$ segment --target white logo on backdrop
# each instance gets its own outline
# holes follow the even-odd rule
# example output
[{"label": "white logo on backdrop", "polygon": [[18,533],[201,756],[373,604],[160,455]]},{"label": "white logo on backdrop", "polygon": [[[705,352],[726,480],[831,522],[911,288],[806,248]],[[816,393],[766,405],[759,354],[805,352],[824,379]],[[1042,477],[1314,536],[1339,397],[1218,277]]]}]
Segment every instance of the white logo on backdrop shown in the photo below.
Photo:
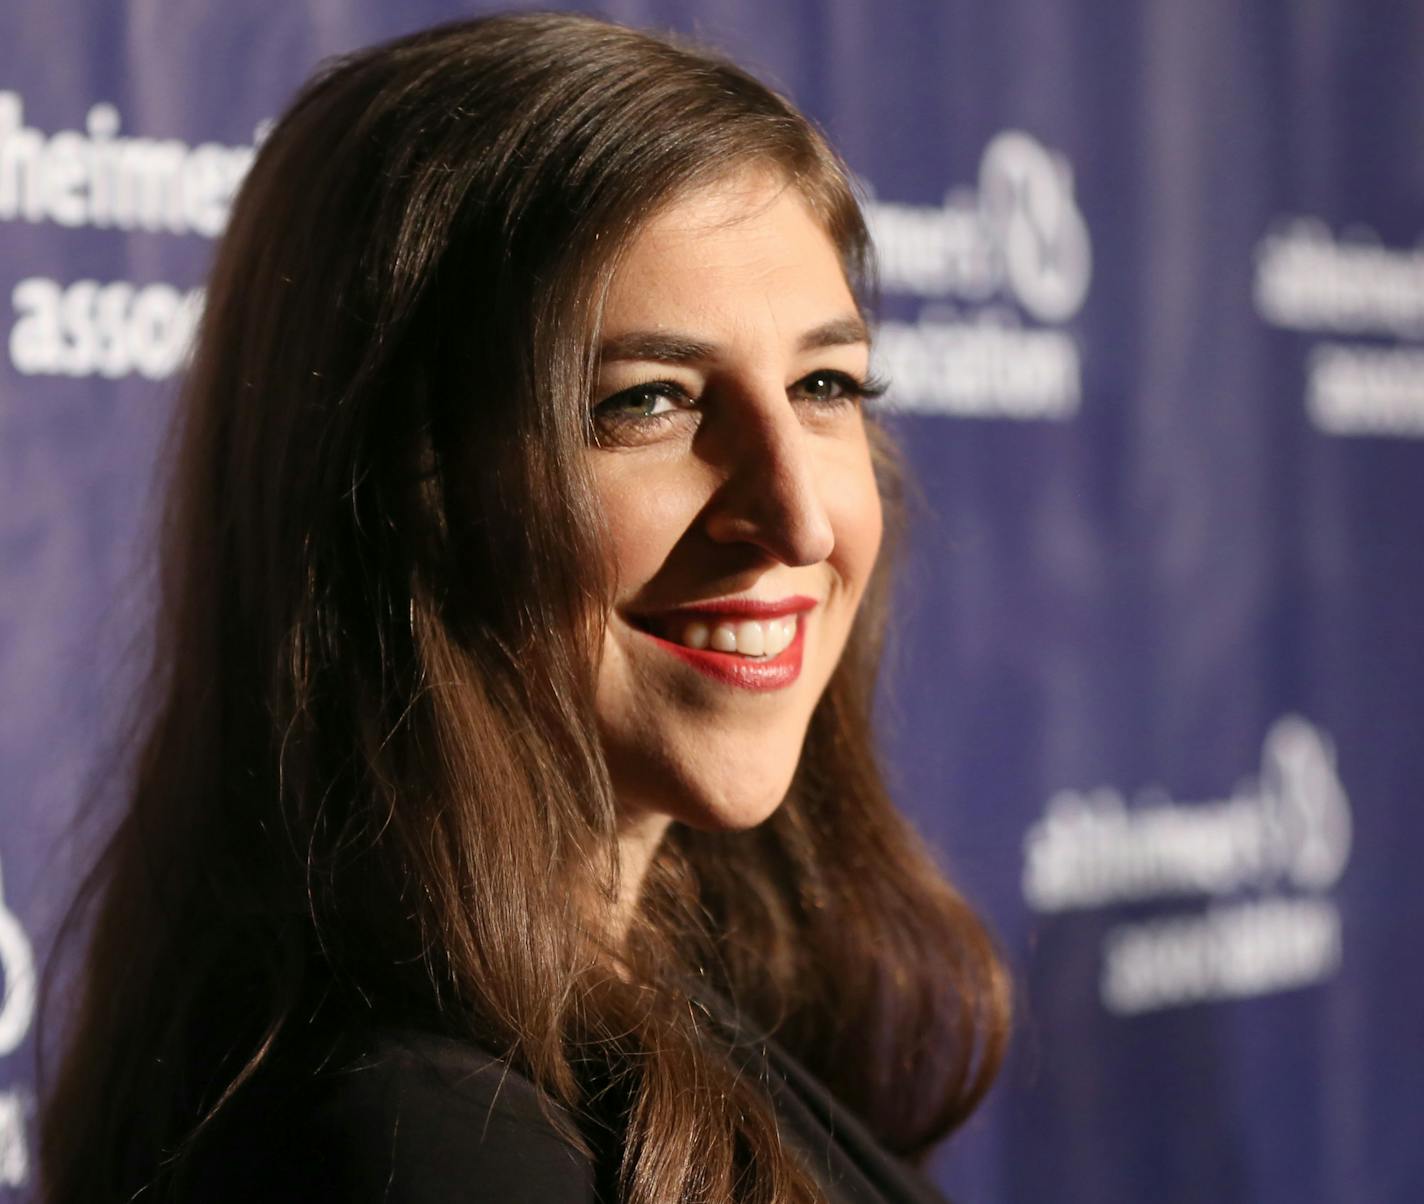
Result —
[{"label": "white logo on backdrop", "polygon": [[1074,196],[1072,171],[1066,159],[1020,131],[1005,131],[990,141],[981,158],[977,186],[951,189],[941,206],[914,206],[868,198],[866,208],[885,293],[912,296],[923,302],[916,322],[882,322],[876,343],[895,383],[894,406],[910,412],[1018,419],[1063,419],[1075,413],[1081,400],[1081,357],[1076,339],[1057,326],[1076,317],[1086,299],[1093,270],[1088,228]]},{"label": "white logo on backdrop", "polygon": [[65,285],[40,276],[18,281],[11,294],[16,320],[9,337],[10,359],[17,372],[27,375],[101,376],[113,379],[136,373],[155,380],[169,376],[185,364],[204,299],[202,288],[182,292],[163,282],[139,287],[125,281],[104,284],[90,279]]},{"label": "white logo on backdrop", "polygon": [[1103,1004],[1114,1013],[1129,1013],[1194,1002],[1264,994],[1324,980],[1338,968],[1341,956],[1340,918],[1334,901],[1326,895],[1348,864],[1352,827],[1349,801],[1338,775],[1330,738],[1307,721],[1295,716],[1280,719],[1266,735],[1259,774],[1245,780],[1225,799],[1180,803],[1157,789],[1141,792],[1130,804],[1115,787],[1057,793],[1026,836],[1023,890],[1030,907],[1048,913],[1171,899],[1205,897],[1207,909],[1117,925],[1105,937],[1100,988]]},{"label": "white logo on backdrop", "polygon": [[24,1185],[29,1177],[29,1154],[26,1133],[26,1114],[30,1097],[25,1093],[14,1089],[0,1092],[0,1186],[15,1187]]},{"label": "white logo on backdrop", "polygon": [[1424,246],[1393,248],[1385,246],[1371,229],[1356,226],[1339,238],[1320,220],[1303,218],[1279,223],[1256,247],[1255,304],[1259,316],[1271,325],[1308,334],[1332,336],[1310,344],[1305,357],[1305,408],[1313,426],[1327,434],[1347,436],[1424,437]]},{"label": "white logo on backdrop", "polygon": [[[13,1052],[25,1038],[33,1020],[36,998],[35,967],[31,943],[20,922],[4,901],[3,882],[0,878],[0,965],[4,978],[4,994],[0,1009],[0,1057]],[[23,1089],[11,1088],[0,1092],[0,1186],[18,1186],[26,1182],[30,1171],[25,1126],[28,1095]]]},{"label": "white logo on backdrop", "polygon": [[225,225],[231,201],[255,154],[253,145],[228,146],[210,142],[193,147],[177,139],[162,140],[120,134],[121,118],[113,104],[97,103],[88,110],[84,130],[62,130],[50,135],[24,124],[22,96],[12,91],[0,91],[0,221],[52,222],[69,227],[91,227],[216,236]]},{"label": "white logo on backdrop", "polygon": [[[259,126],[250,145],[197,144],[121,133],[122,119],[113,104],[96,103],[88,109],[82,130],[63,130],[50,134],[25,124],[23,98],[14,91],[0,91],[0,222],[52,223],[62,226],[214,237],[225,227],[233,198],[250,166],[266,128]],[[79,280],[68,282],[35,275],[16,283],[10,292],[15,319],[8,341],[11,364],[20,374],[118,378],[136,373],[153,380],[167,377],[183,366],[202,300],[201,289],[181,290],[165,282]]]},{"label": "white logo on backdrop", "polygon": [[4,902],[3,879],[0,879],[0,964],[4,977],[4,994],[0,1009],[0,1056],[9,1054],[17,1048],[28,1032],[34,1011],[36,990],[35,968],[31,943],[18,919]]}]

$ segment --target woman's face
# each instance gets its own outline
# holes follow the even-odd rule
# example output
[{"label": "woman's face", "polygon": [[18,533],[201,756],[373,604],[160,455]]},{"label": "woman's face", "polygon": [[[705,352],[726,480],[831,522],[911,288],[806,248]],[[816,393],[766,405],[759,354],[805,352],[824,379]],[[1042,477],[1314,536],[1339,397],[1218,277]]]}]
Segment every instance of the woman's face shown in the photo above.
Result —
[{"label": "woman's face", "polygon": [[628,838],[655,841],[670,818],[704,829],[737,829],[757,824],[774,812],[790,785],[812,712],[841,654],[879,548],[883,520],[859,401],[868,369],[868,340],[834,246],[795,190],[765,172],[747,172],[686,195],[656,214],[636,237],[614,277],[606,306],[593,417],[599,442],[588,450],[617,584],[598,675],[597,715]]}]

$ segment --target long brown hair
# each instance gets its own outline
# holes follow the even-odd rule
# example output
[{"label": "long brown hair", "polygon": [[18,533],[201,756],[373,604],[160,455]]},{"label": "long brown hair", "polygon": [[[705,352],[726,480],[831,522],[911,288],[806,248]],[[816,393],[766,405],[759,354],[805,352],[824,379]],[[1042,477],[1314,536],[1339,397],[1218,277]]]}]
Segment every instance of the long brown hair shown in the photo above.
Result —
[{"label": "long brown hair", "polygon": [[[874,755],[869,710],[885,616],[885,572],[878,572],[843,659],[813,717],[791,793],[770,822],[740,835],[673,830],[655,857],[638,910],[615,957],[597,922],[616,889],[617,812],[590,705],[608,584],[600,574],[598,517],[582,470],[600,301],[621,251],[651,213],[680,193],[752,163],[778,171],[822,219],[856,287],[868,286],[868,236],[839,160],[793,107],[737,68],[703,51],[573,15],[522,15],[458,22],[347,57],[315,77],[270,134],[240,194],[216,262],[183,405],[164,533],[160,632],[128,808],[87,886],[89,946],[71,1043],[44,1112],[41,1167],[51,1204],[166,1196],[204,1129],[320,1008],[351,1020],[400,1021],[466,1037],[508,1059],[575,1117],[614,1113],[622,1197],[637,1202],[815,1200],[813,1181],[780,1141],[767,1103],[687,1005],[704,982],[804,1061],[894,1151],[918,1156],[965,1118],[993,1078],[1007,1027],[1004,977],[983,929],[892,808]],[[896,477],[883,454],[883,488],[892,504]]]}]

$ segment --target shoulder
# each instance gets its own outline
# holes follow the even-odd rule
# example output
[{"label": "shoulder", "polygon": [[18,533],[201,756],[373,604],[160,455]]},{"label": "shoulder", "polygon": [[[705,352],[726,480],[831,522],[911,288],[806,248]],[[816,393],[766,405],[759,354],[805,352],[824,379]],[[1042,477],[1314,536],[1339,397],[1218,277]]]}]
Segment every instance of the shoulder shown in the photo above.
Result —
[{"label": "shoulder", "polygon": [[[326,1201],[414,1204],[546,1201],[595,1201],[595,1168],[560,1129],[560,1111],[526,1078],[481,1048],[455,1039],[405,1030],[385,1030],[365,1040],[358,1054],[300,1083],[260,1089],[248,1097],[202,1162],[203,1198]],[[215,1196],[214,1172],[221,1176],[223,1196]]]}]

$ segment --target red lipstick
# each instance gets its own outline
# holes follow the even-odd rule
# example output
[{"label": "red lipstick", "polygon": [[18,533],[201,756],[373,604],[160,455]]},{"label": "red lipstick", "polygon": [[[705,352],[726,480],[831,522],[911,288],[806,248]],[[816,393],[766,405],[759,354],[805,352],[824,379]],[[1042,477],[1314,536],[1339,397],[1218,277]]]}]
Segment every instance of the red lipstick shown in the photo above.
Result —
[{"label": "red lipstick", "polygon": [[[697,649],[666,639],[646,627],[636,628],[665,651],[712,679],[724,684],[755,691],[768,691],[786,688],[798,679],[803,666],[805,618],[799,617],[791,644],[774,657],[753,659],[739,654],[722,652],[709,648]],[[661,612],[648,620],[665,630],[671,620],[683,624],[700,621],[713,628],[719,622],[740,619],[772,619],[792,615],[803,616],[817,605],[816,600],[805,596],[794,596],[772,601],[732,598],[702,602]]]},{"label": "red lipstick", "polygon": [[768,619],[807,612],[817,605],[816,599],[798,595],[775,600],[740,598],[726,598],[694,603],[670,608],[658,613],[662,616],[676,616],[680,618],[703,618],[705,622],[738,618],[757,619]]}]

